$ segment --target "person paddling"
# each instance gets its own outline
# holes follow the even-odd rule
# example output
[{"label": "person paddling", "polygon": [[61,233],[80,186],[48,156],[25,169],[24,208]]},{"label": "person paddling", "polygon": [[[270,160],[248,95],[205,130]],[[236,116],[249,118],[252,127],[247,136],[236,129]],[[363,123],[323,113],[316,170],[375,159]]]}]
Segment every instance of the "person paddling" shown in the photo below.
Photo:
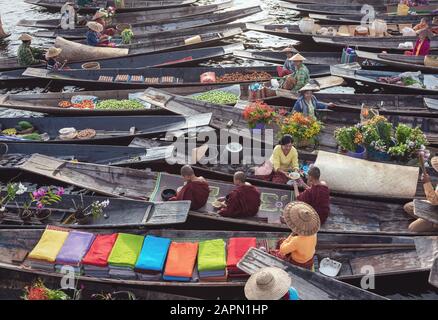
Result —
[{"label": "person paddling", "polygon": [[32,37],[28,34],[23,33],[19,38],[22,42],[18,49],[17,55],[19,64],[24,67],[28,67],[32,65],[45,63],[46,62],[40,58],[44,55],[44,50],[32,47],[31,46]]}]

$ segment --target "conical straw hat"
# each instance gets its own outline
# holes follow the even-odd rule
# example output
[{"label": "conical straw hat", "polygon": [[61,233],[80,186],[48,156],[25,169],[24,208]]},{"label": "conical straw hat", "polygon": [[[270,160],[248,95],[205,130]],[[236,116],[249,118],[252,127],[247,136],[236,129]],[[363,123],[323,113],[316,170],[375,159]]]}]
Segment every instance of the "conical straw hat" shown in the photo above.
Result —
[{"label": "conical straw hat", "polygon": [[316,234],[319,230],[320,226],[320,221],[319,217],[317,213],[313,208],[313,207],[306,203],[298,201],[292,202],[286,205],[283,214],[284,219],[289,228],[295,233],[302,236],[308,236]]},{"label": "conical straw hat", "polygon": [[266,267],[261,269],[250,277],[247,282],[244,289],[246,298],[249,300],[280,300],[288,292],[291,285],[291,279],[287,272],[279,268],[273,267]]},{"label": "conical straw hat", "polygon": [[103,26],[100,24],[99,23],[90,21],[91,22],[89,22],[85,25],[90,29],[96,32],[102,32],[103,30]]},{"label": "conical straw hat", "polygon": [[295,61],[303,61],[307,60],[300,54],[298,53],[296,54],[288,60]]},{"label": "conical straw hat", "polygon": [[52,58],[58,56],[62,51],[62,49],[60,48],[53,47],[49,48],[46,54],[47,59],[48,58]]},{"label": "conical straw hat", "polygon": [[31,41],[32,39],[32,38],[29,34],[23,33],[19,38],[19,40],[24,41]]}]

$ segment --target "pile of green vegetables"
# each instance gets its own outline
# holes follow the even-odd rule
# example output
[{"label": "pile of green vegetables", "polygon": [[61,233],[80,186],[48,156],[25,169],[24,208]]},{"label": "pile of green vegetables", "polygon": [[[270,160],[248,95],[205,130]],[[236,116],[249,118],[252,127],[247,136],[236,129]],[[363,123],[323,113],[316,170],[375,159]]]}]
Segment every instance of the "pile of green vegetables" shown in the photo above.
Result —
[{"label": "pile of green vegetables", "polygon": [[218,90],[213,90],[215,91],[210,91],[193,97],[193,99],[206,102],[218,104],[235,104],[238,102],[238,98],[239,97],[234,94]]},{"label": "pile of green vegetables", "polygon": [[130,100],[124,99],[126,100],[107,99],[109,100],[104,100],[100,102],[96,105],[95,109],[99,110],[127,110],[142,109],[146,108],[139,102],[134,100]]}]

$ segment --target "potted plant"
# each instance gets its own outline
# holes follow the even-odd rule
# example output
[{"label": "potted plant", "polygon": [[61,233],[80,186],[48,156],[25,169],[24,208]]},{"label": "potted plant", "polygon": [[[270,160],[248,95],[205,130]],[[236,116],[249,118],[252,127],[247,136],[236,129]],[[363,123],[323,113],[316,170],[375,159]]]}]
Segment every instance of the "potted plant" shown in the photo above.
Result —
[{"label": "potted plant", "polygon": [[243,117],[248,123],[249,128],[254,129],[258,129],[260,130],[265,129],[266,125],[271,123],[275,118],[276,114],[274,109],[261,101],[255,101],[246,106],[243,112]]},{"label": "potted plant", "polygon": [[[33,217],[33,213],[30,209],[31,202],[27,202],[22,205],[22,209],[18,209],[18,214],[19,218],[25,223],[31,220],[32,215]],[[19,208],[19,206],[17,202],[16,204],[17,208]]]},{"label": "potted plant", "polygon": [[6,187],[6,194],[4,197],[0,198],[0,218],[1,220],[4,216],[6,211],[6,207],[7,205],[10,201],[14,201],[17,195],[20,195],[27,191],[27,189],[23,184],[19,183],[8,183]]},{"label": "potted plant", "polygon": [[[74,217],[78,223],[83,225],[90,223],[94,219],[100,217],[103,213],[103,209],[107,207],[110,202],[108,199],[104,201],[95,201],[86,207],[84,204],[82,194],[81,196],[81,204],[78,206],[73,199],[72,201],[74,205],[75,209]],[[106,217],[106,215],[103,216]]]},{"label": "potted plant", "polygon": [[355,125],[357,126],[339,128],[335,130],[334,136],[340,148],[340,152],[352,157],[363,159],[365,158],[366,150],[363,146],[363,135],[360,129],[360,125]]},{"label": "potted plant", "polygon": [[361,131],[363,135],[363,143],[367,150],[367,156],[369,159],[381,161],[386,161],[390,160],[390,156],[388,152],[389,147],[393,146],[392,135],[393,137],[393,129],[392,124],[388,122],[386,118],[382,116],[375,116],[364,123],[361,127]]},{"label": "potted plant", "polygon": [[45,206],[54,204],[60,202],[64,193],[64,188],[60,187],[54,192],[51,188],[44,189],[46,188],[41,188],[35,191],[30,194],[32,201],[36,203],[37,209],[35,213],[35,217],[39,220],[44,220],[50,217],[51,213],[51,209],[45,207]]},{"label": "potted plant", "polygon": [[66,293],[61,290],[54,290],[47,288],[42,280],[38,278],[38,280],[34,282],[31,286],[24,288],[24,294],[22,298],[25,300],[69,300],[71,299]]},{"label": "potted plant", "polygon": [[322,123],[315,118],[311,116],[307,116],[302,113],[296,112],[291,115],[283,117],[279,117],[278,122],[279,127],[281,135],[290,134],[294,139],[294,143],[297,148],[303,147],[311,145],[315,145],[317,141],[317,137],[323,127]]},{"label": "potted plant", "polygon": [[402,163],[405,163],[410,161],[416,159],[420,152],[423,157],[425,161],[430,156],[430,152],[426,150],[426,146],[428,142],[426,137],[420,128],[412,128],[404,124],[398,124],[395,130],[395,145],[389,148],[388,152],[393,158],[395,160]]}]

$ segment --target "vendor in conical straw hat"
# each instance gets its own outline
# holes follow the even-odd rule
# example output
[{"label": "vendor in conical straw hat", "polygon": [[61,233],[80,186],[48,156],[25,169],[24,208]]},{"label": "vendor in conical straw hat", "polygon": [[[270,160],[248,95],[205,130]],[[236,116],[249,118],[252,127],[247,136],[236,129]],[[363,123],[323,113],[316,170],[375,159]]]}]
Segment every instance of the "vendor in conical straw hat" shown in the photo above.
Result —
[{"label": "vendor in conical straw hat", "polygon": [[[298,296],[295,289],[291,287],[291,279],[287,272],[277,267],[265,267],[253,274],[248,280],[244,289],[245,295],[248,300],[297,300]],[[292,296],[290,293],[291,290]]]},{"label": "vendor in conical straw hat", "polygon": [[277,67],[278,76],[281,77],[290,74],[295,71],[295,66],[293,62],[289,60],[294,54],[294,49],[291,47],[286,47],[286,48],[281,51],[281,52],[285,53],[286,57],[286,59],[283,66],[282,67],[280,66]]},{"label": "vendor in conical straw hat", "polygon": [[306,85],[299,90],[300,95],[294,105],[293,110],[294,112],[298,112],[302,113],[307,116],[311,116],[315,117],[315,110],[324,110],[333,105],[332,103],[326,104],[319,101],[314,94],[320,90],[319,86],[316,84],[307,83]]},{"label": "vendor in conical straw hat", "polygon": [[117,31],[113,28],[108,28],[107,20],[106,19],[107,15],[106,13],[101,11],[97,11],[94,16],[93,15],[92,21],[100,24],[103,28],[103,30],[99,32],[101,32],[101,33],[109,36],[113,36],[116,32]]},{"label": "vendor in conical straw hat", "polygon": [[283,218],[285,222],[292,231],[291,235],[281,243],[279,253],[284,256],[289,257],[289,261],[293,264],[308,269],[312,269],[313,265],[313,259],[315,252],[317,241],[317,233],[320,227],[320,219],[316,211],[308,204],[304,202],[297,201],[287,204],[283,212]]},{"label": "vendor in conical straw hat", "polygon": [[289,82],[288,87],[290,86],[292,92],[296,92],[306,85],[310,80],[310,73],[307,67],[302,63],[306,60],[301,54],[297,53],[288,59],[294,63],[295,70],[292,74],[287,77],[287,82]]},{"label": "vendor in conical straw hat", "polygon": [[[429,232],[438,231],[438,224],[431,222],[421,218],[417,217],[414,212],[414,206],[413,202],[408,202],[410,203],[405,204],[404,209],[406,213],[416,220],[409,225],[408,230],[414,232]],[[427,201],[434,206],[438,206],[438,186],[434,190],[430,177],[427,172],[423,172],[423,186]],[[434,170],[438,172],[438,156],[436,156],[431,159],[431,165]],[[427,153],[428,151],[421,150],[420,153]]]},{"label": "vendor in conical straw hat", "polygon": [[40,59],[43,57],[44,51],[40,49],[31,47],[32,37],[28,34],[22,33],[19,38],[22,42],[18,49],[17,55],[20,66],[27,67],[36,64],[40,64],[46,62]]},{"label": "vendor in conical straw hat", "polygon": [[60,69],[62,65],[58,60],[57,58],[58,58],[62,51],[62,49],[60,48],[52,47],[50,48],[49,48],[45,55],[47,63],[47,69],[50,70],[56,70]]}]

